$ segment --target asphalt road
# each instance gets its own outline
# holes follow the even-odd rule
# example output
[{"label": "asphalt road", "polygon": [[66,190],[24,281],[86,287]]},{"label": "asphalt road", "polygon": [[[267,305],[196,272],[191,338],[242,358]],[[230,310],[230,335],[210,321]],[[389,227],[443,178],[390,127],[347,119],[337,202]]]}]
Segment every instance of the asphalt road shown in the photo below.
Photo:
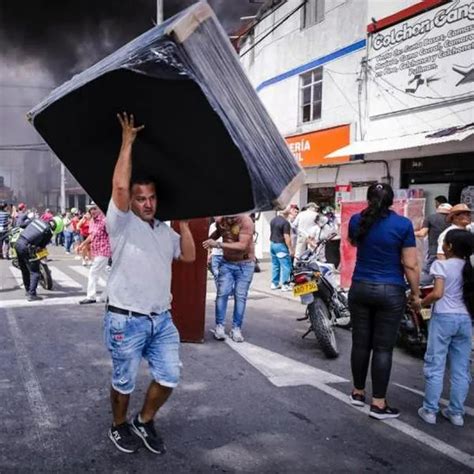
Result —
[{"label": "asphalt road", "polygon": [[[53,249],[52,266],[60,284],[49,296],[49,302],[27,304],[7,261],[0,261],[0,394],[3,428],[0,432],[0,472],[194,472],[430,472],[474,472],[474,397],[471,389],[467,403],[471,411],[464,428],[456,428],[441,418],[436,426],[428,426],[416,417],[423,389],[422,362],[396,349],[389,400],[402,411],[401,419],[385,423],[369,419],[366,413],[348,405],[350,334],[344,330],[336,331],[341,354],[337,360],[326,360],[318,348],[313,336],[301,340],[307,323],[295,321],[304,309],[298,303],[259,291],[266,274],[259,275],[249,299],[244,332],[246,344],[235,344],[215,341],[207,330],[204,344],[182,344],[183,371],[181,384],[156,419],[168,447],[168,454],[160,457],[143,450],[133,455],[121,454],[106,437],[111,419],[108,396],[111,365],[108,353],[102,343],[103,305],[80,306],[75,302],[82,297],[86,277],[75,269],[81,263]],[[146,367],[143,363],[131,404],[131,415],[138,410],[149,380]],[[207,329],[213,326],[213,303],[211,295],[207,305]]]}]

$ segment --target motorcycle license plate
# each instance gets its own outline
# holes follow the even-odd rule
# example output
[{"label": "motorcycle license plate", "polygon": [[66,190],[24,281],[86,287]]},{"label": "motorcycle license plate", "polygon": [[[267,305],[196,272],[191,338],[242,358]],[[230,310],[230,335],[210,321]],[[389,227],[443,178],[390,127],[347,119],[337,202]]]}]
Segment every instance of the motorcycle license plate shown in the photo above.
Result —
[{"label": "motorcycle license plate", "polygon": [[293,289],[293,296],[299,296],[311,293],[318,291],[318,287],[316,282],[315,281],[312,281],[301,284],[295,285]]},{"label": "motorcycle license plate", "polygon": [[41,249],[36,253],[36,257],[37,259],[41,259],[47,257],[48,255],[48,253],[47,249]]}]

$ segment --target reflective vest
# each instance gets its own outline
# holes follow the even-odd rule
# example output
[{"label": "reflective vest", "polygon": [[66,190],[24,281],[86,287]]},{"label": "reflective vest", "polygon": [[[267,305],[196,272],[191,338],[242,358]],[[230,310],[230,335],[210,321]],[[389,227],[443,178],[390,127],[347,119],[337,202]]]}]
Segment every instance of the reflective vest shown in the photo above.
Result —
[{"label": "reflective vest", "polygon": [[52,236],[52,232],[51,228],[49,224],[39,219],[35,219],[21,232],[21,238],[25,239],[29,243],[33,245],[40,246],[46,246],[49,242]]}]

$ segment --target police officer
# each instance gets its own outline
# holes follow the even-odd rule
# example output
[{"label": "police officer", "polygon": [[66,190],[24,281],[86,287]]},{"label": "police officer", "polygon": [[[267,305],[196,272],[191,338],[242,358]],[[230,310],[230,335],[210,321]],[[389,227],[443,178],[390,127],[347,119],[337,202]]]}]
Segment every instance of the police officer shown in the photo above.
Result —
[{"label": "police officer", "polygon": [[50,242],[53,234],[61,231],[63,226],[61,218],[55,217],[48,223],[36,218],[31,221],[22,232],[16,242],[15,247],[21,272],[27,298],[28,301],[34,301],[43,299],[35,293],[36,291],[40,277],[39,261],[36,257],[36,253],[38,249],[45,248]]}]

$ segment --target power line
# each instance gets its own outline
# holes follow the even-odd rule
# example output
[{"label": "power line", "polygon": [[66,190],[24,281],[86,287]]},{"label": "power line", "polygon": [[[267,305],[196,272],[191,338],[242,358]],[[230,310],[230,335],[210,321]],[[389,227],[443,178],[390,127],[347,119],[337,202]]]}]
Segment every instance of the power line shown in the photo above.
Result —
[{"label": "power line", "polygon": [[[339,86],[335,80],[330,72],[328,71],[327,73],[332,80],[336,87],[347,102],[352,109],[353,109],[356,114],[358,113],[357,109],[353,106],[351,102],[347,97],[343,91]],[[324,72],[324,67],[323,70]]]}]

